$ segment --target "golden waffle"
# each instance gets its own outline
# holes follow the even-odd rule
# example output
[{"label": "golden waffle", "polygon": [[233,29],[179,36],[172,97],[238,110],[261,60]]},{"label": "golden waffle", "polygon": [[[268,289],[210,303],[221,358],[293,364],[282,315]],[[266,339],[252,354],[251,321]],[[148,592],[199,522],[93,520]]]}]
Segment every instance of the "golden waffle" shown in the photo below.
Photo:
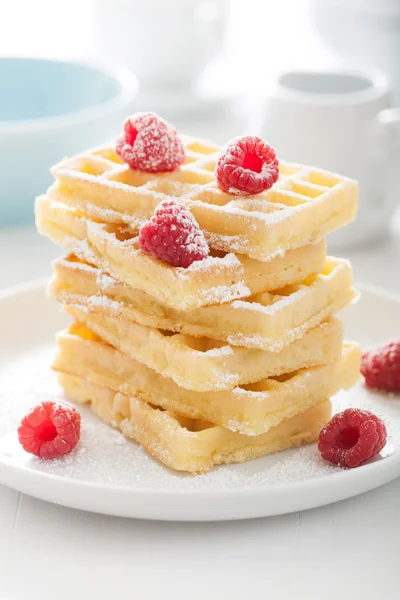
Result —
[{"label": "golden waffle", "polygon": [[71,375],[59,374],[59,381],[67,396],[76,402],[90,405],[91,409],[106,422],[119,429],[127,438],[137,441],[153,456],[172,469],[194,473],[205,473],[213,466],[224,463],[238,463],[316,441],[321,429],[330,419],[332,407],[329,400],[323,401],[299,415],[272,428],[265,434],[251,437],[234,433],[223,428],[200,420],[185,418],[169,410],[165,411],[134,396],[130,396],[96,385],[85,379]]},{"label": "golden waffle", "polygon": [[131,321],[84,312],[70,307],[66,310],[78,321],[83,324],[105,341],[137,361],[144,364],[165,377],[170,377],[176,384],[189,390],[202,391],[228,390],[236,386],[254,382],[267,377],[277,376],[303,368],[327,364],[339,359],[342,351],[342,324],[338,319],[334,318],[310,330],[300,339],[287,346],[280,352],[274,352],[230,346],[225,343],[210,339],[171,333],[156,329],[142,326]]},{"label": "golden waffle", "polygon": [[279,288],[302,281],[310,274],[316,274],[323,269],[326,253],[326,245],[324,241],[290,251],[267,262],[254,260],[244,255],[224,254],[209,257],[205,260],[196,262],[186,269],[174,267],[161,260],[156,259],[139,250],[137,237],[129,229],[116,226],[97,223],[86,217],[76,209],[51,199],[47,196],[41,196],[36,201],[36,221],[39,232],[58,244],[74,251],[78,255],[133,287],[151,295],[161,303],[179,310],[187,310],[228,301]]},{"label": "golden waffle", "polygon": [[343,348],[343,358],[327,365],[300,370],[274,378],[264,379],[256,383],[226,391],[210,392],[195,392],[179,387],[172,379],[163,377],[151,369],[137,362],[106,343],[82,325],[75,324],[66,332],[61,332],[58,337],[58,352],[53,366],[55,370],[87,379],[98,385],[131,395],[137,395],[154,405],[173,411],[187,417],[200,419],[220,425],[232,431],[251,436],[264,433],[281,422],[294,416],[336,393],[341,387],[348,388],[354,385],[359,376],[360,362],[360,350],[356,345],[345,344]]},{"label": "golden waffle", "polygon": [[187,311],[178,311],[162,305],[153,297],[139,290],[135,290],[109,277],[105,277],[101,271],[71,256],[54,262],[54,276],[49,288],[49,293],[62,303],[86,311],[108,316],[116,316],[155,328],[225,341],[232,345],[278,352],[284,347],[303,336],[305,332],[326,320],[349,304],[354,297],[351,268],[348,262],[342,259],[328,258],[323,272],[316,276],[310,277],[300,284],[286,287],[274,293],[262,293],[243,300],[236,300],[230,303],[205,307]]},{"label": "golden waffle", "polygon": [[314,243],[327,234],[351,222],[356,214],[358,190],[357,183],[350,179],[315,168],[280,162],[280,178],[273,188],[253,197],[240,197],[222,192],[216,185],[214,171],[219,149],[215,144],[187,138],[185,142],[187,153],[186,163],[179,170],[171,173],[153,174],[133,170],[123,163],[111,147],[98,148],[65,160],[53,167],[52,172],[57,180],[47,193],[52,197],[76,208],[98,221],[128,226],[133,231],[137,231],[140,225],[151,217],[157,204],[166,199],[177,198],[188,206],[214,249],[248,255],[259,260],[269,260],[272,256],[282,255],[289,250]]}]

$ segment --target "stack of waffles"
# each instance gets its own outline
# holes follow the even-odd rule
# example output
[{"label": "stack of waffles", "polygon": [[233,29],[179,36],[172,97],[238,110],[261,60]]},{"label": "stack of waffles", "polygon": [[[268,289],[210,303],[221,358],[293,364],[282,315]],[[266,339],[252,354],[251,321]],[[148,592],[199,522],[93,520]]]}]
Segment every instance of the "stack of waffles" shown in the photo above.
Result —
[{"label": "stack of waffles", "polygon": [[[234,196],[217,188],[214,171],[220,148],[210,143],[185,137],[186,161],[179,170],[165,174],[136,171],[121,161],[112,147],[99,148],[63,161],[51,169],[56,181],[36,202],[37,229],[68,252],[55,263],[50,292],[73,318],[72,326],[58,334],[58,351],[54,364],[62,388],[70,399],[89,406],[106,422],[120,429],[125,436],[140,443],[150,454],[175,470],[204,473],[216,464],[242,461],[315,441],[331,414],[331,396],[354,385],[358,377],[360,356],[358,346],[343,341],[342,323],[335,315],[354,299],[351,267],[346,260],[326,256],[325,235],[353,220],[357,208],[357,184],[352,180],[314,168],[280,162],[280,178],[272,188],[253,197]],[[184,268],[174,267],[141,251],[137,238],[140,226],[150,218],[159,202],[172,198],[186,205],[203,231],[211,250],[209,257]]]}]

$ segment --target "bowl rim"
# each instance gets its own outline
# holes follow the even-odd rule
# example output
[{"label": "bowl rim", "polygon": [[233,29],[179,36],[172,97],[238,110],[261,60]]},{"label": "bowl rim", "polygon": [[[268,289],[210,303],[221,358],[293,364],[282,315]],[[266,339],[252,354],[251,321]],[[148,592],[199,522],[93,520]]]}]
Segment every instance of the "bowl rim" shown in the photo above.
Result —
[{"label": "bowl rim", "polygon": [[0,62],[4,60],[16,60],[57,63],[101,71],[118,82],[121,86],[121,90],[110,100],[79,110],[52,116],[9,121],[0,119],[0,135],[12,135],[20,133],[31,133],[49,130],[66,129],[72,126],[90,122],[117,112],[130,104],[138,92],[138,81],[134,73],[127,67],[117,61],[111,60],[107,57],[82,59],[73,59],[52,57],[17,55],[4,56],[0,56]]}]

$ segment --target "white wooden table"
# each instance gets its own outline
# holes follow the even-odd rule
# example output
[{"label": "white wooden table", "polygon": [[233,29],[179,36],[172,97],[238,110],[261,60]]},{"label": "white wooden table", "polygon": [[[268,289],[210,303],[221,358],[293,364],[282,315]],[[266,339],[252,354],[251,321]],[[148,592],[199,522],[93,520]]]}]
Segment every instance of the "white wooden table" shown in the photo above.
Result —
[{"label": "white wooden table", "polygon": [[[280,517],[228,523],[188,524],[136,521],[94,515],[45,503],[0,486],[0,600],[94,599],[101,600],[116,597],[137,599],[186,598],[232,598],[255,597],[279,600],[357,600],[396,599],[400,597],[400,578],[398,564],[400,529],[400,478],[388,485],[359,497],[327,507]],[[50,261],[58,250],[31,230],[0,231],[0,287],[6,287],[26,280],[49,275]],[[352,259],[357,278],[400,292],[399,262],[400,254],[400,235],[394,235],[382,245],[347,254]]]}]

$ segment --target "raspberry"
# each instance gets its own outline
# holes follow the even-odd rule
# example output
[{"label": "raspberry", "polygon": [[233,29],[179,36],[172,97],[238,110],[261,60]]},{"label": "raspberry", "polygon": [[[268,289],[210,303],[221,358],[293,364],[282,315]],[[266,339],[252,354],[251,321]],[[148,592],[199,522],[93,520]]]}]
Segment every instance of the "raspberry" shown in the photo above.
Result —
[{"label": "raspberry", "polygon": [[209,249],[203,233],[191,213],[184,205],[173,200],[166,200],[159,204],[150,220],[142,225],[139,232],[139,246],[145,252],[163,260],[173,266],[187,268],[195,261],[202,260],[208,256]]},{"label": "raspberry", "polygon": [[123,133],[116,143],[116,151],[123,161],[128,164],[130,168],[150,172],[172,171],[185,161],[185,149],[175,129],[153,112],[135,114],[124,122]]},{"label": "raspberry", "polygon": [[18,429],[18,438],[25,451],[33,454],[41,458],[48,459],[58,457],[66,454],[73,450],[79,441],[80,435],[80,428],[81,418],[79,412],[72,406],[62,402],[50,401],[43,401],[29,412],[22,420],[21,424]]},{"label": "raspberry", "polygon": [[320,432],[318,448],[321,453],[323,459],[335,465],[348,468],[357,467],[376,456],[385,446],[387,438],[387,432],[384,423],[373,413],[355,408],[350,408],[334,416],[328,424]]},{"label": "raspberry", "polygon": [[279,163],[274,149],[260,138],[253,136],[245,136],[231,141],[221,154],[216,165],[215,174],[219,188],[225,192],[241,195],[250,195],[257,194],[272,187],[279,177]]},{"label": "raspberry", "polygon": [[393,340],[384,345],[363,353],[361,367],[361,371],[365,379],[366,387],[379,389],[391,392],[400,392],[400,340]]}]

